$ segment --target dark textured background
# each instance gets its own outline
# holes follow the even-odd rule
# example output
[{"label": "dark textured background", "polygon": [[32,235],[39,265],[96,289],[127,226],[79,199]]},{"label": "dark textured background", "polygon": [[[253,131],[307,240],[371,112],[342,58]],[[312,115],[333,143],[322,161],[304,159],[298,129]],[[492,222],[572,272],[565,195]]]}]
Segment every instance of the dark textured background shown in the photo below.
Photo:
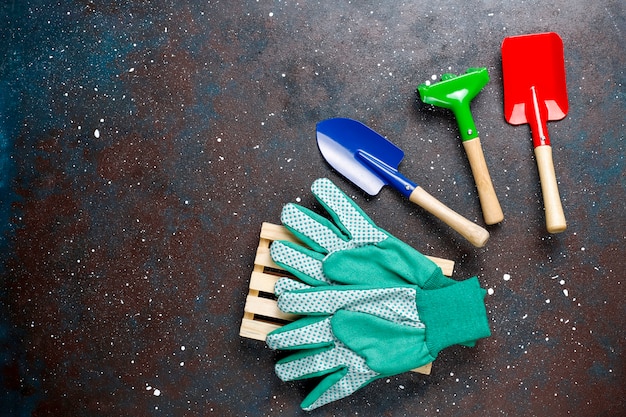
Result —
[{"label": "dark textured background", "polygon": [[[472,349],[456,347],[443,351],[429,376],[409,373],[373,383],[347,399],[330,404],[308,415],[409,416],[613,416],[626,415],[624,303],[625,231],[624,129],[625,113],[625,9],[623,1],[348,1],[30,1],[3,1],[0,7],[0,258],[0,414],[10,416],[224,416],[307,415],[298,409],[311,383],[281,383],[272,371],[277,356],[260,342],[239,338],[238,331],[261,222],[278,222],[282,204],[297,200],[311,207],[310,184],[317,177],[328,176],[353,197],[378,224],[425,253],[455,259],[457,280],[475,275],[494,293],[486,298],[493,335]],[[501,225],[489,227],[492,236],[486,247],[477,250],[389,188],[370,199],[331,169],[322,159],[315,142],[315,123],[327,117],[359,118],[406,150],[401,170],[457,211],[482,225],[477,196],[452,115],[417,103],[416,85],[445,72],[462,73],[469,67],[487,66],[492,80],[471,103],[487,160],[506,218]],[[500,45],[505,36],[556,30],[564,40],[570,110],[566,119],[549,125],[568,229],[559,235],[546,234],[540,190],[528,126],[512,127],[504,121]]]}]

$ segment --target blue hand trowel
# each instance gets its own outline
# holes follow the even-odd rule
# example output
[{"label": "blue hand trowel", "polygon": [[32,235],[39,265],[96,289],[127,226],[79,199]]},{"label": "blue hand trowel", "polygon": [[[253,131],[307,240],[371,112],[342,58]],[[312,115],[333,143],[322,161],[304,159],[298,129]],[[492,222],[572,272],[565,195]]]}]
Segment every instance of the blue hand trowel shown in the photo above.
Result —
[{"label": "blue hand trowel", "polygon": [[477,247],[484,246],[489,237],[488,231],[460,215],[429,194],[421,187],[401,174],[397,169],[405,153],[399,148],[382,136],[362,123],[355,120],[344,118],[325,119],[317,124],[317,143],[322,154],[329,164],[348,179],[370,195],[376,195],[384,185],[390,185],[399,191],[411,201],[437,217],[456,231]]}]

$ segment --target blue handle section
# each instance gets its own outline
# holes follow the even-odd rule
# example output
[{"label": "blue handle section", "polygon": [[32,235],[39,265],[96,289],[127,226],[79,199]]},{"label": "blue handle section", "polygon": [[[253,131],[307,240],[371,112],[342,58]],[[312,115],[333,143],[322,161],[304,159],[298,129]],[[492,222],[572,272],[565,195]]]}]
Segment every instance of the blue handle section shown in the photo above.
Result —
[{"label": "blue handle section", "polygon": [[367,164],[371,168],[373,172],[389,185],[390,185],[408,198],[418,185],[407,178],[396,169],[370,154],[364,151],[357,151],[357,156]]}]

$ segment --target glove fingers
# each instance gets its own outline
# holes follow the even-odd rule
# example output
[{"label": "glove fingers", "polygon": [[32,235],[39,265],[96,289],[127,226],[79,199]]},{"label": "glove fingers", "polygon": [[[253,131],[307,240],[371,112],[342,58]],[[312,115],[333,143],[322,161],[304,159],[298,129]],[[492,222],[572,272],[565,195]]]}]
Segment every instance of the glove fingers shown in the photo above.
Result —
[{"label": "glove fingers", "polygon": [[299,314],[333,314],[340,310],[345,310],[366,313],[389,321],[393,323],[416,327],[425,327],[420,320],[415,301],[416,293],[414,289],[409,287],[385,288],[370,288],[359,286],[353,286],[348,289],[337,290],[332,287],[310,288],[282,293],[278,300],[278,307],[285,312]]},{"label": "glove fingers", "polygon": [[290,381],[317,377],[325,375],[338,370],[344,366],[344,362],[340,356],[332,348],[316,351],[309,351],[303,352],[289,356],[275,364],[275,371],[278,377],[284,381]]},{"label": "glove fingers", "polygon": [[278,280],[275,285],[274,294],[278,297],[282,296],[284,293],[292,291],[308,289],[313,287],[308,285],[290,278],[283,277]]},{"label": "glove fingers", "polygon": [[333,183],[328,178],[320,178],[313,183],[311,190],[315,196],[333,218],[337,224],[353,241],[353,245],[365,243],[375,243],[386,239],[388,235],[378,228],[368,216],[344,193]]},{"label": "glove fingers", "polygon": [[305,317],[284,326],[268,334],[266,339],[266,343],[271,349],[280,350],[309,349],[332,346],[334,338],[333,339],[330,323],[330,317]]},{"label": "glove fingers", "polygon": [[339,229],[327,219],[308,209],[293,203],[289,203],[283,207],[281,215],[281,222],[296,236],[315,251],[325,254],[342,249],[346,244],[347,239]]},{"label": "glove fingers", "polygon": [[322,269],[322,263],[323,255],[320,254],[288,241],[274,241],[270,247],[270,254],[274,262],[309,285],[316,286],[323,285],[329,282],[325,276]]},{"label": "glove fingers", "polygon": [[320,382],[307,396],[300,405],[304,410],[309,411],[339,399],[345,398],[375,379],[379,377],[379,374],[373,371],[368,371],[355,373],[350,370],[345,369],[340,372],[335,372],[329,375]]},{"label": "glove fingers", "polygon": [[330,286],[311,290],[307,289],[297,291],[285,292],[278,299],[278,306],[281,311],[289,313],[302,314],[332,314],[342,308],[359,308],[362,304],[367,302],[370,295],[368,290],[337,290]]}]

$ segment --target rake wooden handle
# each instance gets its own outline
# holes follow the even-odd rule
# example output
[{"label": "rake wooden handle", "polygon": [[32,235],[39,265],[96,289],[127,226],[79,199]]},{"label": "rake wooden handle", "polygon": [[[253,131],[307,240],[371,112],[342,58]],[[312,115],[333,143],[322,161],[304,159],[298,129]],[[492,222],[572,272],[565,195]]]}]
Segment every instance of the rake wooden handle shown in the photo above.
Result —
[{"label": "rake wooden handle", "polygon": [[543,145],[535,147],[534,151],[538,168],[545,210],[547,232],[551,233],[559,233],[564,231],[567,226],[558,189],[552,155],[552,149],[550,145]]},{"label": "rake wooden handle", "polygon": [[487,166],[479,137],[462,142],[467,155],[475,182],[477,189],[485,223],[489,225],[495,224],[500,222],[504,219],[504,215],[491,180]]},{"label": "rake wooden handle", "polygon": [[421,186],[417,186],[409,197],[410,201],[418,205],[437,217],[464,237],[476,247],[483,247],[489,238],[489,232],[483,228],[460,215],[445,205],[425,191]]}]

